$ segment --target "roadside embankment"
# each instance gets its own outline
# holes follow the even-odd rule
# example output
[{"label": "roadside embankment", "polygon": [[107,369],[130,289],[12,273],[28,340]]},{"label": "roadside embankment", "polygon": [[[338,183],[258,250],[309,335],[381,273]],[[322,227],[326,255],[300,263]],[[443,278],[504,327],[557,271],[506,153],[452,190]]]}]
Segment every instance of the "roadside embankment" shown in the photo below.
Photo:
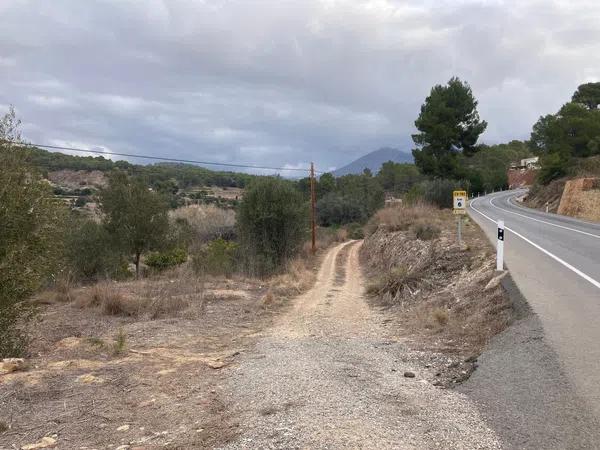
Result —
[{"label": "roadside embankment", "polygon": [[502,276],[495,272],[493,249],[477,225],[465,217],[463,227],[463,246],[457,243],[456,222],[450,211],[421,205],[416,207],[388,208],[378,213],[368,228],[370,233],[361,249],[361,258],[370,283],[366,288],[371,304],[386,310],[391,324],[417,349],[447,354],[450,362],[441,368],[440,384],[453,385],[466,379],[475,368],[477,357],[491,337],[506,329],[513,319],[514,311],[510,300],[500,284]]}]

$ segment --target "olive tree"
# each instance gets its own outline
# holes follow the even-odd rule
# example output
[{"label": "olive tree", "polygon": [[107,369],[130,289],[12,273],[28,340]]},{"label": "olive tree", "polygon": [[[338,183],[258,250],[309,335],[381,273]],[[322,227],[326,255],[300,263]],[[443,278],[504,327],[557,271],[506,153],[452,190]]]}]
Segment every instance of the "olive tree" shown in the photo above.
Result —
[{"label": "olive tree", "polygon": [[139,277],[140,262],[143,254],[148,251],[159,249],[166,241],[169,228],[167,203],[163,196],[151,190],[142,179],[129,177],[123,172],[118,171],[110,174],[108,187],[101,191],[99,197],[101,211],[104,213],[104,224],[116,243],[123,253],[132,257],[136,270],[136,277]]}]

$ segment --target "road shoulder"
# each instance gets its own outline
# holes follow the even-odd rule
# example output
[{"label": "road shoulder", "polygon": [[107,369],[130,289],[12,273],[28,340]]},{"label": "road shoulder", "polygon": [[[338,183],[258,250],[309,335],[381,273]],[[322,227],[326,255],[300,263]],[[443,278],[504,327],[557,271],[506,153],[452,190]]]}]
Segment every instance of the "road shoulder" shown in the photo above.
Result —
[{"label": "road shoulder", "polygon": [[596,448],[600,436],[598,423],[584,403],[575,393],[556,354],[547,341],[540,320],[531,309],[510,276],[503,279],[503,285],[510,296],[518,315],[514,324],[492,339],[479,358],[479,367],[468,380],[457,388],[479,405],[481,413],[502,441],[505,448],[516,449],[564,448],[575,449]]}]

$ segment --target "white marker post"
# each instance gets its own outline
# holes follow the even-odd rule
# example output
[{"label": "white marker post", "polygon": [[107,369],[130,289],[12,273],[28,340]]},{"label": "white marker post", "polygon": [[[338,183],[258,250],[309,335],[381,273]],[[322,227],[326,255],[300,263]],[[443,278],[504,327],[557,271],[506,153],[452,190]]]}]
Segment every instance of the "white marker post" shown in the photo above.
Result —
[{"label": "white marker post", "polygon": [[503,259],[504,253],[504,220],[498,220],[497,225],[498,229],[497,234],[497,262],[496,271],[503,271],[504,269]]}]

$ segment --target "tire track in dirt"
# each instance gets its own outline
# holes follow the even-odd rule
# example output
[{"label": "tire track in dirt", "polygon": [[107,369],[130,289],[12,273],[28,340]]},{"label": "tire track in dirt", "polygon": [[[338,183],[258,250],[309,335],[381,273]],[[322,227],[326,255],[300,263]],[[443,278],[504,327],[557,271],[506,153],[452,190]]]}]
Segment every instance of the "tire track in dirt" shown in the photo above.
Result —
[{"label": "tire track in dirt", "polygon": [[228,381],[226,390],[241,427],[239,437],[225,448],[401,448],[409,449],[438,448],[468,449],[501,448],[495,435],[485,424],[473,404],[464,396],[454,391],[438,389],[421,379],[402,377],[404,370],[410,370],[417,365],[419,353],[409,351],[402,341],[394,340],[382,325],[384,317],[367,305],[362,294],[364,283],[358,260],[358,251],[362,242],[352,241],[333,248],[325,257],[313,289],[296,299],[294,304],[258,342],[253,352],[244,356]]}]

